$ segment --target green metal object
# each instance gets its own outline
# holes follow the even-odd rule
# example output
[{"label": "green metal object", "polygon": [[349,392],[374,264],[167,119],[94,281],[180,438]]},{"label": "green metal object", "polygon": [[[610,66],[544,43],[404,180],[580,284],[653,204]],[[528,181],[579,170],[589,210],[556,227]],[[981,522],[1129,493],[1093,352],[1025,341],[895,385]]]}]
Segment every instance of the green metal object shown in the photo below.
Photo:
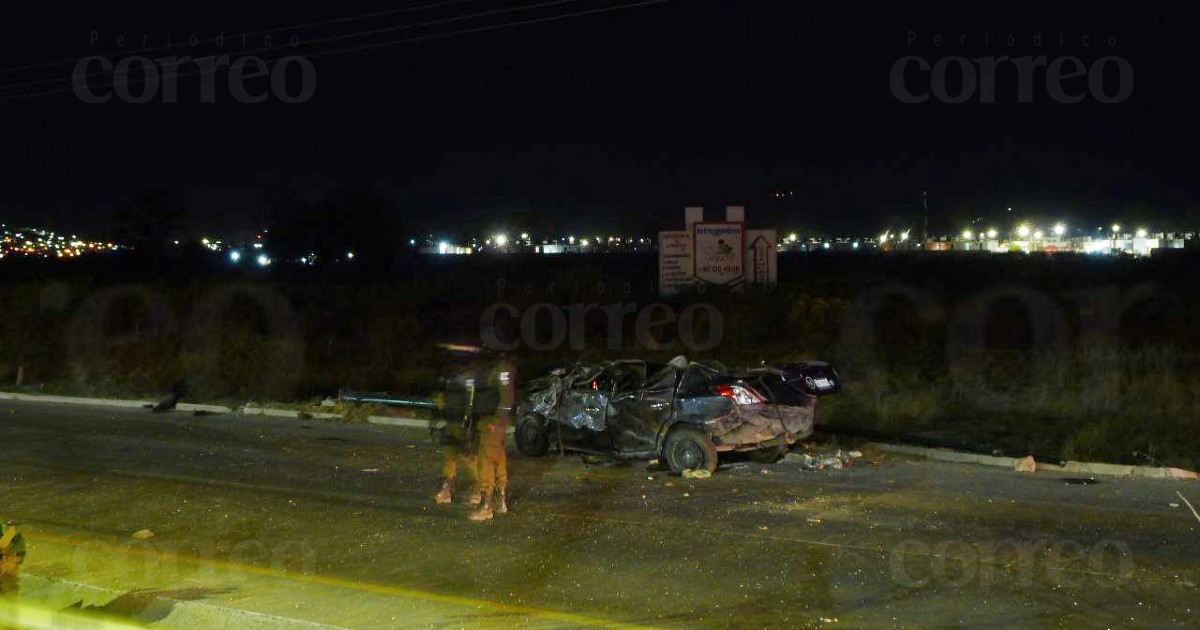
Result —
[{"label": "green metal object", "polygon": [[339,394],[340,401],[357,404],[374,404],[379,405],[412,408],[435,409],[437,405],[434,399],[394,395],[383,392],[356,392],[343,389]]}]

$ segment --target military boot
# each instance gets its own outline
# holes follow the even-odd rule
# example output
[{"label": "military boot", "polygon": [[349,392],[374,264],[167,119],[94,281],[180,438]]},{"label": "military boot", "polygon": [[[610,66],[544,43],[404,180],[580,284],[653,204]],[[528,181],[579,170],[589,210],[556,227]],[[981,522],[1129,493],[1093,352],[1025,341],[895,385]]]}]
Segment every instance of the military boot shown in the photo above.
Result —
[{"label": "military boot", "polygon": [[442,504],[450,503],[452,499],[453,481],[451,480],[446,480],[440,490],[434,497],[435,503]]},{"label": "military boot", "polygon": [[492,519],[494,515],[493,504],[492,498],[490,496],[484,498],[481,507],[470,514],[468,518],[474,522],[480,522]]}]

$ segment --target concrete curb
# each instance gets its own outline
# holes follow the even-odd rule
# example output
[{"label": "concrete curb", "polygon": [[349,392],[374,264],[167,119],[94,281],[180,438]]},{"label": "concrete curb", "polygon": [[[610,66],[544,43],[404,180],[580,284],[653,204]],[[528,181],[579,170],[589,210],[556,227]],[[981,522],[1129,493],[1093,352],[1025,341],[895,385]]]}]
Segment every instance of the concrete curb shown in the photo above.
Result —
[{"label": "concrete curb", "polygon": [[[1155,479],[1175,479],[1194,480],[1198,478],[1197,473],[1176,468],[1119,465],[1111,464],[1068,461],[1064,467],[1039,462],[1036,467],[1038,471],[1062,472],[1071,473]],[[960,452],[947,449],[876,443],[868,443],[865,447],[875,448],[882,451],[920,456],[935,460],[942,461],[1004,467],[1015,470],[1019,459]]]},{"label": "concrete curb", "polygon": [[[399,417],[370,416],[367,421],[372,424],[380,425],[427,429],[435,423],[429,420],[415,418]],[[515,428],[511,425],[506,432],[507,435],[515,435]]]},{"label": "concrete curb", "polygon": [[[235,414],[251,416],[298,418],[308,418],[326,420],[340,420],[344,418],[344,414],[302,411],[264,407],[249,404],[236,409],[225,406],[190,403],[178,403],[174,411],[183,413],[204,412],[219,414]],[[0,400],[15,400],[19,401],[94,406],[103,406],[140,409],[153,404],[155,401],[111,399],[0,392]],[[366,419],[370,424],[427,429],[433,424],[430,420],[406,417],[371,416]],[[507,433],[511,435],[515,430],[510,426]]]}]

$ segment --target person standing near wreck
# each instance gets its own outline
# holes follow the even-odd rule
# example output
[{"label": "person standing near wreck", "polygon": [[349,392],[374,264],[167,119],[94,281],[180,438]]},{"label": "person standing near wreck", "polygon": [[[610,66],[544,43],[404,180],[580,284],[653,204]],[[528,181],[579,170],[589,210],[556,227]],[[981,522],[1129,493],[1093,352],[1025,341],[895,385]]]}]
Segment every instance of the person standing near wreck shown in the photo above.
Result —
[{"label": "person standing near wreck", "polygon": [[446,423],[439,437],[443,450],[442,486],[433,499],[438,505],[452,502],[457,474],[461,462],[471,480],[470,490],[466,504],[473,507],[481,503],[478,481],[477,447],[479,442],[477,434],[477,405],[478,385],[481,380],[479,348],[444,343],[443,348],[450,351],[452,356],[459,360],[459,373],[453,377],[444,379],[438,398],[437,408]]},{"label": "person standing near wreck", "polygon": [[479,486],[483,502],[479,509],[470,515],[470,520],[478,522],[491,519],[495,513],[507,513],[507,461],[505,447],[505,439],[515,411],[517,374],[516,367],[504,350],[497,353],[495,366],[488,372],[477,402],[481,415],[479,429]]}]

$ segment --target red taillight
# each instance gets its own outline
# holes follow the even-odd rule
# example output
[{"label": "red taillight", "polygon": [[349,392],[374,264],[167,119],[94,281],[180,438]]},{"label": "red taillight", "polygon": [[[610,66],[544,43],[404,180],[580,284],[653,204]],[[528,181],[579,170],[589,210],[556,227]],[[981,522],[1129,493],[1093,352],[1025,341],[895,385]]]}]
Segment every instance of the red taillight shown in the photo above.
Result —
[{"label": "red taillight", "polygon": [[714,392],[721,396],[725,397],[740,405],[760,404],[764,402],[763,398],[749,388],[737,385],[721,385],[714,388]]},{"label": "red taillight", "polygon": [[592,389],[598,391],[599,387],[598,386],[598,380],[593,380],[591,383]]}]

